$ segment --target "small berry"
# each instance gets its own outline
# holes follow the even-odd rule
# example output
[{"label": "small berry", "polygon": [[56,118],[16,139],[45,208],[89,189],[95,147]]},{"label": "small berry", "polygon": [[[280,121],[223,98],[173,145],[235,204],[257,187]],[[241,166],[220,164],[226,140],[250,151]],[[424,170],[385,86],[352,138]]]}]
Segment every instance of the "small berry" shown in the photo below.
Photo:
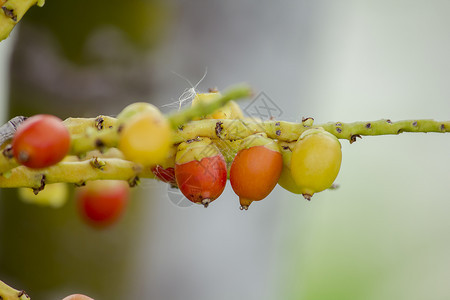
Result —
[{"label": "small berry", "polygon": [[241,210],[247,210],[249,206],[252,202],[261,200],[268,196],[276,185],[281,174],[283,163],[278,144],[272,140],[261,134],[246,137],[242,143],[241,147],[233,161],[230,171],[230,182],[234,191],[239,197],[241,206]]},{"label": "small berry", "polygon": [[225,187],[227,178],[227,171],[225,159],[216,146],[215,146],[209,138],[205,138],[189,143],[184,142],[179,145],[176,158],[175,171],[175,175],[177,184],[184,196],[192,202],[204,205],[206,207],[221,195]]},{"label": "small berry", "polygon": [[62,206],[66,203],[69,193],[68,187],[66,183],[53,183],[51,184],[46,184],[44,189],[36,194],[32,189],[23,187],[18,189],[18,194],[21,200],[27,203],[29,203],[44,206],[48,206],[58,208]]},{"label": "small berry", "polygon": [[116,180],[99,180],[97,181],[88,181],[85,186],[83,186],[77,189],[76,197],[81,215],[92,225],[98,227],[103,227],[114,223],[122,214],[126,206],[129,199],[129,187],[128,182]]},{"label": "small berry", "polygon": [[119,148],[123,153],[126,159],[142,164],[145,166],[153,166],[162,162],[166,157],[172,144],[171,134],[172,134],[170,126],[166,118],[159,111],[157,112],[153,111],[145,111],[134,115],[121,126],[119,141]]},{"label": "small berry", "polygon": [[12,149],[15,159],[21,164],[31,168],[46,168],[59,162],[66,156],[70,149],[70,133],[64,125],[61,119],[51,115],[36,115],[24,121],[18,128],[12,140]]},{"label": "small berry", "polygon": [[310,200],[313,194],[324,190],[330,188],[339,173],[342,157],[341,145],[336,137],[321,128],[309,129],[302,134],[296,143],[293,150],[290,167],[292,176],[297,186],[299,186],[305,199]]},{"label": "small berry", "polygon": [[297,185],[292,176],[290,165],[291,161],[293,144],[289,143],[282,143],[281,148],[281,152],[283,159],[283,167],[278,183],[279,185],[288,191],[295,194],[301,194],[303,189]]}]

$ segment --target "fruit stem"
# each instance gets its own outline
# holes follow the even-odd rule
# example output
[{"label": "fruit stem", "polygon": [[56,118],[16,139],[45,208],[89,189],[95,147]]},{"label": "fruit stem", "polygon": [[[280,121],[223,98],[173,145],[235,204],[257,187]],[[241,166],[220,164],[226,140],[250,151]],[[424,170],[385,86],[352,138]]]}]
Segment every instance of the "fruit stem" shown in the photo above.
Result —
[{"label": "fruit stem", "polygon": [[[104,158],[105,166],[103,170],[92,167],[91,162],[87,160],[66,161],[49,168],[41,170],[33,170],[23,167],[17,167],[16,161],[9,156],[6,147],[0,154],[0,187],[23,187],[40,188],[42,175],[46,175],[46,183],[65,182],[79,184],[88,180],[107,179],[129,180],[137,176],[144,178],[155,178],[150,170],[140,170],[137,164],[118,158]],[[174,143],[178,143],[198,136],[211,137],[213,142],[217,144],[229,164],[238,150],[240,140],[252,134],[259,132],[265,132],[269,138],[276,139],[280,142],[281,146],[285,146],[296,141],[303,131],[310,128],[311,124],[295,123],[280,121],[270,121],[260,122],[246,119],[232,120],[221,120],[207,119],[209,120],[192,121],[184,125],[183,129],[178,129],[174,138]],[[352,144],[357,137],[375,135],[386,135],[399,134],[403,132],[433,132],[444,133],[450,131],[450,121],[442,122],[431,120],[407,120],[396,122],[392,122],[388,120],[378,120],[380,121],[345,123],[338,122],[319,125],[338,138],[349,140]],[[103,140],[111,142],[110,131],[116,132],[113,119],[108,120],[110,128],[106,126],[101,130],[91,128],[95,126],[95,119],[69,119],[64,122],[70,123],[68,127],[71,132],[79,132],[78,126],[84,127],[88,133],[90,128],[96,133],[103,133],[110,138]],[[91,138],[79,139],[82,144]],[[220,131],[216,130],[218,122],[220,122]],[[113,157],[120,157],[120,152],[113,155]],[[71,124],[76,121],[76,126]]]},{"label": "fruit stem", "polygon": [[197,117],[207,115],[224,106],[228,102],[232,100],[236,100],[244,98],[249,98],[252,94],[250,87],[246,85],[239,85],[241,86],[236,86],[224,92],[221,96],[214,100],[209,102],[203,101],[199,101],[196,105],[184,110],[172,114],[168,116],[169,123],[171,124],[172,128],[176,129],[187,122]]},{"label": "fruit stem", "polygon": [[[112,147],[117,147],[119,138],[119,134],[117,126],[117,119],[110,117],[102,116],[97,117],[85,119],[81,118],[69,118],[63,122],[68,129],[72,136],[71,145],[71,154],[80,155],[88,151],[96,149],[102,149]],[[201,102],[193,107],[188,108],[178,112],[173,113],[167,117],[171,127],[175,129],[180,128],[185,123],[197,117],[212,113],[217,109],[225,105],[228,101],[251,97],[251,89],[245,85],[232,87],[221,96],[213,101],[206,103]],[[99,129],[98,120],[101,117],[103,121],[103,126]],[[0,171],[2,169],[0,164]]]},{"label": "fruit stem", "polygon": [[17,167],[9,171],[9,176],[0,176],[0,187],[29,187],[38,190],[42,190],[42,178],[45,178],[45,184],[61,182],[71,183],[79,185],[86,181],[95,180],[110,179],[132,181],[138,176],[141,178],[155,178],[149,167],[144,169],[139,165],[132,162],[116,158],[101,158],[102,167],[98,168],[95,162],[97,158],[93,158],[82,161],[65,161],[61,162],[56,165],[43,169],[31,169],[23,166]]},{"label": "fruit stem", "polygon": [[405,120],[394,122],[388,119],[382,119],[382,120],[363,122],[343,123],[339,122],[322,124],[324,125],[318,125],[326,130],[340,139],[347,139],[351,143],[355,142],[357,137],[366,136],[391,135],[397,135],[404,132],[418,132],[425,133],[429,132],[442,133],[450,132],[450,121],[437,121],[429,119],[415,120]]},{"label": "fruit stem", "polygon": [[2,11],[0,11],[0,41],[1,41],[7,38],[14,27],[18,23],[29,8],[37,4],[39,6],[43,6],[45,1],[43,0],[0,0]]},{"label": "fruit stem", "polygon": [[27,300],[31,299],[24,291],[20,291],[13,288],[9,286],[2,281],[0,281],[0,299],[5,300]]},{"label": "fruit stem", "polygon": [[[178,129],[174,137],[174,143],[178,143],[187,140],[195,138],[199,136],[215,139],[239,140],[256,133],[266,133],[268,137],[279,141],[290,142],[295,142],[304,131],[313,127],[321,127],[338,138],[348,140],[352,143],[363,136],[390,135],[397,135],[404,132],[432,132],[441,133],[450,132],[450,121],[420,120],[406,120],[395,122],[385,119],[375,121],[355,122],[351,123],[333,122],[313,126],[305,123],[296,123],[272,120],[268,121],[259,121],[248,119],[230,119],[226,120],[204,119],[206,120],[192,121],[184,125],[182,129]],[[217,124],[220,124],[220,131],[217,130]]]},{"label": "fruit stem", "polygon": [[18,166],[19,165],[14,158],[12,154],[11,147],[12,146],[8,145],[0,152],[0,174],[4,176],[7,171]]}]

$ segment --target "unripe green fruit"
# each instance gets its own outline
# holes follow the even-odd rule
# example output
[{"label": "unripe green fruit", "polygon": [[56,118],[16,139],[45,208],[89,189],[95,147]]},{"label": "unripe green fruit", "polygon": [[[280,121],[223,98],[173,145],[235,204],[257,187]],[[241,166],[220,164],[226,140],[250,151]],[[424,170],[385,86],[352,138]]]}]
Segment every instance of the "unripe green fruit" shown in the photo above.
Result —
[{"label": "unripe green fruit", "polygon": [[321,128],[314,128],[306,131],[301,135],[294,147],[290,165],[292,177],[299,188],[300,186],[300,191],[308,201],[314,193],[320,192],[331,187],[339,172],[342,158],[341,146],[337,138]]}]

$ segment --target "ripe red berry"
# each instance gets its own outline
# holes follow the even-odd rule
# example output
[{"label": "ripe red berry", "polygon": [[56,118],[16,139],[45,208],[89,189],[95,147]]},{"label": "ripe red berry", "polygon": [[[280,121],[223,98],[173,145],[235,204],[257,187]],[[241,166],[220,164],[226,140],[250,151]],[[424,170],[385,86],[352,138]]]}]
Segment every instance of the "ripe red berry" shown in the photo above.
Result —
[{"label": "ripe red berry", "polygon": [[176,181],[180,190],[186,198],[195,203],[201,204],[206,207],[221,195],[225,187],[227,178],[227,171],[225,159],[215,145],[209,139],[205,138],[201,140],[188,143],[181,143],[178,149],[179,150],[176,157],[175,172]]},{"label": "ripe red berry", "polygon": [[249,205],[254,201],[262,200],[269,195],[277,183],[281,173],[283,164],[281,153],[279,151],[279,146],[274,141],[263,136],[250,136],[243,141],[242,148],[237,154],[233,161],[230,171],[230,182],[234,191],[240,197],[241,210],[247,210]]},{"label": "ripe red berry", "polygon": [[19,163],[31,168],[44,168],[56,164],[66,156],[70,149],[70,133],[59,118],[51,115],[36,115],[24,121],[18,128],[13,138],[12,145],[13,155]]},{"label": "ripe red berry", "polygon": [[77,197],[78,205],[81,215],[92,225],[102,227],[114,223],[122,214],[125,208],[129,198],[129,187],[128,182],[116,180],[100,180],[87,182],[85,186],[79,188],[76,195]]}]

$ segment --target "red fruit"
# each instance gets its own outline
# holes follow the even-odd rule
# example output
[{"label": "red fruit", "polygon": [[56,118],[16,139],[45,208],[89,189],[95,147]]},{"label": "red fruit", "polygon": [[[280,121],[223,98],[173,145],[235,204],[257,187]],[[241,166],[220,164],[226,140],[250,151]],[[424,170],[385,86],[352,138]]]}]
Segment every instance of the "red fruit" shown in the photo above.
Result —
[{"label": "red fruit", "polygon": [[175,175],[176,181],[180,190],[186,198],[195,203],[202,204],[206,207],[221,195],[225,187],[227,178],[227,169],[225,160],[223,156],[214,144],[209,139],[205,138],[202,140],[190,143],[184,143],[180,144],[176,159],[175,170]]},{"label": "red fruit", "polygon": [[277,150],[276,143],[267,141],[270,144],[264,145],[252,146],[240,150],[234,159],[230,171],[230,182],[234,191],[240,198],[241,209],[247,210],[251,202],[261,200],[268,196],[277,183],[282,171],[283,162],[281,153]]},{"label": "red fruit", "polygon": [[85,219],[92,225],[101,227],[111,224],[119,218],[123,212],[129,199],[129,187],[128,182],[116,180],[100,180],[87,182],[86,186],[80,187],[77,192],[77,201],[80,212]]},{"label": "red fruit", "polygon": [[173,186],[177,186],[176,180],[175,177],[175,171],[173,167],[171,167],[165,168],[160,165],[156,165],[158,166],[151,168],[152,172],[158,179],[162,181],[170,184]]},{"label": "red fruit", "polygon": [[51,115],[36,115],[24,121],[18,128],[13,138],[12,144],[13,154],[18,162],[30,168],[44,168],[56,164],[66,156],[70,149],[70,133],[64,125],[61,119]]},{"label": "red fruit", "polygon": [[94,300],[94,299],[84,295],[80,294],[73,294],[68,296],[61,300]]}]

